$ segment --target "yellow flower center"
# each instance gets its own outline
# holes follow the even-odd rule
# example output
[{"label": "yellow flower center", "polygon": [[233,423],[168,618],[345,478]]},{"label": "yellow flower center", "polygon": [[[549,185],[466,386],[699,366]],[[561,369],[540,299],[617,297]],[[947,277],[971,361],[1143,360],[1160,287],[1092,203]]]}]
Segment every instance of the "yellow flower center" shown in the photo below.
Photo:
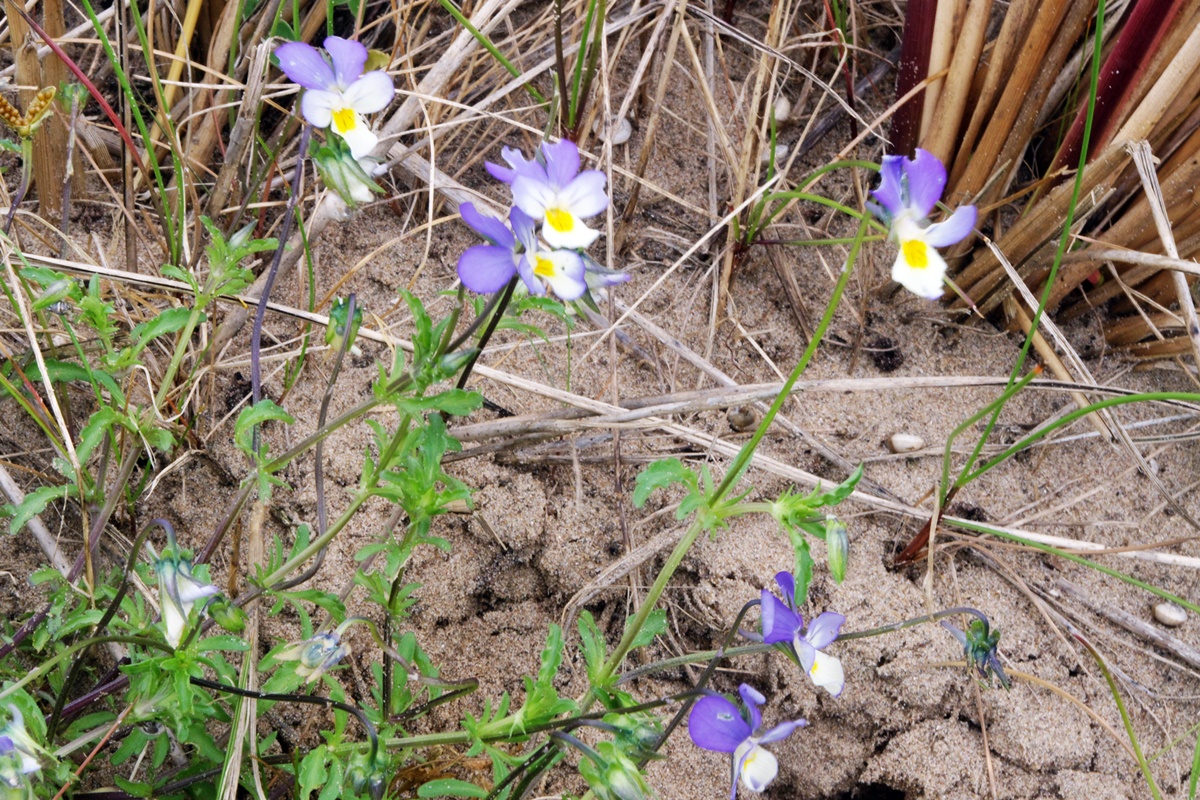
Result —
[{"label": "yellow flower center", "polygon": [[570,212],[557,208],[551,208],[546,210],[546,221],[553,229],[561,233],[566,233],[571,231],[574,225],[574,221]]},{"label": "yellow flower center", "polygon": [[818,670],[818,662],[815,660],[810,670],[810,675],[815,677]]},{"label": "yellow flower center", "polygon": [[918,269],[925,269],[929,264],[928,246],[925,242],[915,239],[903,241],[901,244],[902,253],[906,262],[912,267]]},{"label": "yellow flower center", "polygon": [[342,108],[333,112],[332,116],[334,127],[338,132],[343,134],[353,130],[357,127],[357,114],[352,108]]},{"label": "yellow flower center", "polygon": [[550,260],[541,256],[535,256],[535,263],[533,271],[536,276],[549,278],[554,276],[556,270],[554,263]]}]

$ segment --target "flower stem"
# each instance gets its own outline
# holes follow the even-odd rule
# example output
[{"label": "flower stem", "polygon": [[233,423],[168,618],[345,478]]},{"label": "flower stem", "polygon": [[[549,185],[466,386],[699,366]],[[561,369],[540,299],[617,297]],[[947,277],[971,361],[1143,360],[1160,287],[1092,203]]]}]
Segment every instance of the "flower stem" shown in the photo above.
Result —
[{"label": "flower stem", "polygon": [[[824,314],[804,353],[764,417],[754,435],[738,453],[719,486],[706,500],[708,510],[714,510],[737,483],[745,472],[756,449],[797,382],[811,361],[831,322],[847,285],[868,228],[868,219],[861,218],[855,242],[848,256],[846,265],[838,279]],[[623,660],[657,604],[671,577],[704,529],[699,520],[706,515],[700,514],[693,522],[671,553],[634,617],[627,625],[621,640],[598,672],[593,687],[589,689],[582,704],[585,709],[596,699],[595,686],[605,687]]]}]

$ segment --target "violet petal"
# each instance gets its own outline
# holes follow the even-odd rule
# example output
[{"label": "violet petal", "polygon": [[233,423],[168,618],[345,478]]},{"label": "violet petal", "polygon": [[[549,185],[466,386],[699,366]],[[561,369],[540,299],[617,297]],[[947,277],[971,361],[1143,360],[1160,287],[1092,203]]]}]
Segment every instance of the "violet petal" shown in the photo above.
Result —
[{"label": "violet petal", "polygon": [[752,729],[741,716],[736,706],[722,696],[705,696],[696,702],[689,715],[688,722],[689,735],[694,743],[701,748],[718,752],[732,753],[751,735]]},{"label": "violet petal", "polygon": [[918,148],[914,159],[903,164],[907,180],[909,196],[908,201],[909,207],[917,211],[920,218],[927,218],[942,196],[947,179],[945,167],[938,158],[928,151]]}]

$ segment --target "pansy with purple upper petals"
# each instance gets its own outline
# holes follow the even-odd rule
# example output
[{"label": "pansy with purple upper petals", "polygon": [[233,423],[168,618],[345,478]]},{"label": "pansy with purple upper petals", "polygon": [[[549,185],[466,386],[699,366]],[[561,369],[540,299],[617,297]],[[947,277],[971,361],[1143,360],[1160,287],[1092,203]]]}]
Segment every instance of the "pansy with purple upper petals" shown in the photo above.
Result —
[{"label": "pansy with purple upper petals", "polygon": [[512,168],[509,172],[492,164],[488,171],[502,181],[511,173],[511,185],[515,204],[535,220],[543,223],[542,236],[552,248],[582,249],[591,245],[601,233],[586,226],[583,220],[601,213],[609,206],[605,190],[606,178],[603,172],[595,170],[580,171],[579,151],[573,141],[563,140],[556,143],[545,143],[541,146],[539,162],[527,162],[516,151],[504,153]]},{"label": "pansy with purple upper petals", "polygon": [[[40,770],[41,764],[38,755],[45,752],[26,731],[23,716],[15,704],[9,704],[8,709],[12,719],[0,728],[0,789],[16,790],[27,789],[29,798],[34,796],[26,776]],[[8,793],[0,796],[9,797]]]},{"label": "pansy with purple upper petals", "polygon": [[464,252],[458,261],[458,274],[466,287],[478,293],[492,293],[502,289],[518,273],[532,294],[543,295],[547,285],[563,300],[574,300],[582,296],[588,288],[584,263],[579,254],[570,250],[548,250],[541,247],[536,235],[534,220],[515,205],[510,212],[511,229],[499,220],[481,213],[470,202],[460,205],[460,213],[467,224],[490,243],[472,246]]},{"label": "pansy with purple upper petals", "polygon": [[167,642],[174,648],[178,648],[197,602],[218,595],[218,590],[214,585],[202,582],[193,574],[191,561],[179,555],[173,535],[169,535],[170,552],[164,552],[163,557],[155,562],[154,567],[158,582],[162,618]]},{"label": "pansy with purple upper petals", "polygon": [[935,249],[958,243],[970,234],[976,221],[977,211],[974,205],[960,207],[942,223],[927,224],[927,219],[941,198],[946,182],[946,170],[940,160],[928,151],[917,149],[915,158],[911,159],[900,156],[884,156],[881,167],[881,184],[872,194],[879,204],[869,203],[872,212],[890,226],[890,238],[898,242],[900,249],[892,270],[892,278],[917,295],[929,299],[937,299],[942,295],[947,263]]},{"label": "pansy with purple upper petals", "polygon": [[355,159],[368,155],[379,141],[362,116],[380,111],[391,102],[396,90],[392,80],[384,71],[363,72],[368,56],[367,50],[361,43],[334,36],[325,38],[324,48],[329,57],[328,62],[315,47],[302,42],[288,42],[276,48],[275,53],[285,74],[306,90],[301,102],[303,117],[316,128],[331,128],[345,140]]},{"label": "pansy with purple upper petals", "polygon": [[731,800],[736,799],[738,780],[750,791],[762,792],[777,775],[778,761],[762,744],[783,740],[794,730],[807,724],[803,719],[783,723],[763,732],[759,706],[765,703],[764,696],[748,684],[741,684],[738,691],[743,701],[744,710],[740,710],[724,696],[708,695],[697,701],[691,710],[688,720],[689,735],[695,744],[703,749],[732,754]]},{"label": "pansy with purple upper petals", "polygon": [[784,643],[790,645],[802,667],[816,685],[824,688],[833,696],[839,696],[844,687],[844,673],[839,659],[821,651],[836,639],[847,617],[834,612],[825,612],[819,615],[805,629],[803,617],[795,606],[795,579],[791,573],[781,571],[775,578],[786,600],[782,602],[766,589],[762,591],[761,606],[763,641],[768,644]]}]

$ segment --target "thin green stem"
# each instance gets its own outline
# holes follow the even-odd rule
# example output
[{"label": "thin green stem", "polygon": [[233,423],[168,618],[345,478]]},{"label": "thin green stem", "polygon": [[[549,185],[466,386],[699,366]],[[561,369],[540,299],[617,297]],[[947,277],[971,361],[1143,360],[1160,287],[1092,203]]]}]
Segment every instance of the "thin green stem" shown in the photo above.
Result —
[{"label": "thin green stem", "polygon": [[[522,73],[496,47],[487,36],[475,27],[450,0],[439,0],[444,9],[477,40],[477,41],[513,77],[520,77]],[[536,88],[525,82],[524,87],[534,100],[540,104],[546,104],[547,101]]]},{"label": "thin green stem", "polygon": [[[1083,184],[1089,150],[1089,145],[1098,87],[1105,12],[1105,0],[1099,0],[1096,13],[1095,32],[1088,101],[1074,186],[1054,259],[1045,281],[1042,296],[1032,318],[1031,324],[1010,375],[1010,385],[1016,381],[1023,368],[1047,304],[1054,288],[1057,274],[1072,237],[1071,230]],[[963,478],[971,469],[979,457],[997,422],[1003,407],[1001,404],[994,412],[955,483],[956,487],[964,485],[973,478]],[[943,481],[943,495],[947,490]]]},{"label": "thin green stem", "polygon": [[[804,353],[764,417],[754,435],[738,453],[722,481],[706,502],[707,510],[715,510],[744,474],[756,449],[797,382],[808,366],[833,319],[861,248],[867,227],[867,220],[861,220],[856,241],[848,256],[846,265],[838,279],[824,314]],[[627,625],[620,641],[598,672],[594,684],[603,687],[619,667],[656,605],[672,576],[703,530],[700,520],[704,515],[700,513],[672,551],[634,617]],[[595,699],[595,689],[590,687],[583,704],[586,709]]]},{"label": "thin green stem", "polygon": [[1144,755],[1119,689],[1107,665],[1096,649],[1083,637],[1077,633],[1073,632],[1074,636],[1092,656],[1104,676],[1122,719],[1123,724],[1132,746],[1139,766],[1155,800],[1163,800]]},{"label": "thin green stem", "polygon": [[940,522],[946,525],[969,531],[991,535],[1051,554],[1096,570],[1162,598],[1178,604],[1200,614],[1200,606],[1148,583],[1084,557],[1073,554],[1056,547],[1039,542],[1002,530],[965,520],[943,517]]}]

